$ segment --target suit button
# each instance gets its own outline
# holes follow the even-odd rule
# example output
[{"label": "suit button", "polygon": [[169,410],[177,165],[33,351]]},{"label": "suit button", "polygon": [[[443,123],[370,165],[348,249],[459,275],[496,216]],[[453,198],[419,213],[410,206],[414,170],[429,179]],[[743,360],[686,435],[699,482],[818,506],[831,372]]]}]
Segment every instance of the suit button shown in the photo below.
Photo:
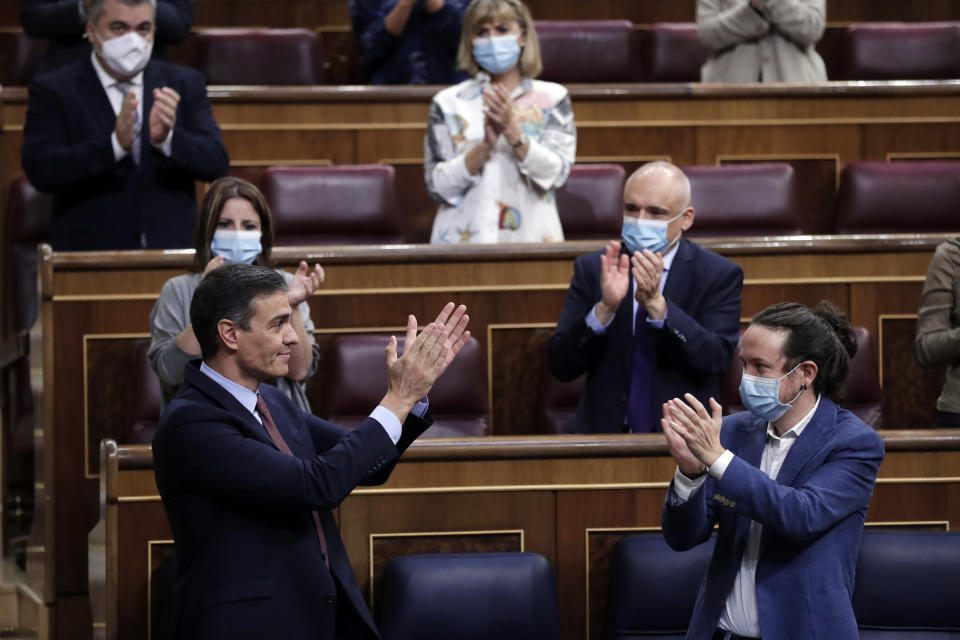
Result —
[{"label": "suit button", "polygon": [[336,596],[334,595],[328,595],[326,598],[326,602],[327,604],[332,606],[336,604]]},{"label": "suit button", "polygon": [[722,496],[718,493],[715,493],[713,497],[714,500],[716,501],[720,501],[722,500]]}]

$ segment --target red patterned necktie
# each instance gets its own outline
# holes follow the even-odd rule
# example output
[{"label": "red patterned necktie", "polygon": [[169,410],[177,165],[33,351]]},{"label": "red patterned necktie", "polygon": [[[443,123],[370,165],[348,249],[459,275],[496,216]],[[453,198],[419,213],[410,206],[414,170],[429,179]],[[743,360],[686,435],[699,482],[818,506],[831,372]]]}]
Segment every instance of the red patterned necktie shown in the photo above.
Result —
[{"label": "red patterned necktie", "polygon": [[[293,456],[292,452],[278,430],[276,425],[260,393],[257,394],[256,408],[269,435],[278,448],[284,453]],[[322,554],[323,558],[329,570],[329,561],[326,542],[318,512],[314,510],[312,513],[317,533],[321,546]]]}]

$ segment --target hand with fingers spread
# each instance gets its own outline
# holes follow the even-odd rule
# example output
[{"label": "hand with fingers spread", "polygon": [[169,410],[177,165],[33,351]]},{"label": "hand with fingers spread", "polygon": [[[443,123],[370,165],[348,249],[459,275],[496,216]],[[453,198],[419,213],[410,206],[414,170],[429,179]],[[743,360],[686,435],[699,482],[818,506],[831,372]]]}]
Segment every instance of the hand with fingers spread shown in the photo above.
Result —
[{"label": "hand with fingers spread", "polygon": [[671,403],[663,403],[663,417],[661,421],[662,430],[669,446],[671,455],[677,463],[681,473],[690,478],[700,475],[705,469],[704,465],[690,450],[682,436],[672,428]]},{"label": "hand with fingers spread", "polygon": [[606,324],[616,311],[629,289],[629,260],[626,254],[621,254],[621,246],[619,241],[611,241],[600,256],[601,262],[600,282],[602,298],[596,309],[597,318],[602,324]]},{"label": "hand with fingers spread", "polygon": [[663,276],[663,260],[661,254],[645,249],[641,252],[635,252],[631,258],[631,270],[636,284],[635,297],[638,303],[644,306],[649,317],[656,320],[664,319],[666,312],[666,301],[660,291],[660,282]]},{"label": "hand with fingers spread", "polygon": [[684,395],[685,401],[675,398],[666,403],[669,407],[669,428],[681,437],[689,450],[704,466],[710,467],[725,450],[720,442],[720,433],[722,425],[722,407],[711,397],[709,401],[710,413],[694,395],[688,393]]},{"label": "hand with fingers spread", "polygon": [[288,285],[288,300],[292,308],[295,307],[315,292],[324,281],[324,272],[322,268],[319,264],[315,264],[311,271],[306,261],[301,261],[298,268],[293,278]]},{"label": "hand with fingers spread", "polygon": [[149,116],[149,121],[151,141],[155,144],[160,144],[164,142],[171,131],[175,126],[177,118],[177,109],[181,96],[174,90],[168,87],[164,87],[153,90],[153,104]]},{"label": "hand with fingers spread", "polygon": [[417,335],[417,321],[413,315],[408,316],[405,344],[402,357],[397,355],[397,339],[392,337],[387,347],[388,391],[381,404],[399,417],[402,423],[411,408],[427,394],[436,380],[447,368],[470,337],[470,333],[466,328],[469,321],[464,305],[456,306],[450,301],[433,322]]}]

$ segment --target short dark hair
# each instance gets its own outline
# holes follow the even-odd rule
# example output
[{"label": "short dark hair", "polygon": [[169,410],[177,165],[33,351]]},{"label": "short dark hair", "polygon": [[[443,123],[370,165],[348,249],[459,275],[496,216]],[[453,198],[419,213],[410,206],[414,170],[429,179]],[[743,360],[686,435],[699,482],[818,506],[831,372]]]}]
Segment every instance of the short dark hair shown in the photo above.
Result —
[{"label": "short dark hair", "polygon": [[[86,10],[88,22],[95,23],[99,18],[103,11],[103,0],[93,0],[90,5]],[[141,4],[150,4],[153,10],[154,16],[156,16],[156,0],[119,0],[120,3],[130,6],[137,6]]]},{"label": "short dark hair", "polygon": [[850,368],[850,361],[856,353],[858,345],[855,330],[844,314],[828,301],[821,301],[814,309],[795,302],[778,303],[763,310],[752,319],[751,324],[783,330],[787,333],[781,350],[786,358],[785,372],[808,360],[813,361],[819,368],[812,387],[816,393],[822,393],[833,399],[840,397]]},{"label": "short dark hair", "polygon": [[219,348],[218,324],[223,318],[232,321],[242,329],[248,330],[254,311],[253,303],[257,298],[287,291],[286,281],[280,273],[270,268],[240,263],[221,266],[209,272],[200,283],[194,294],[190,308],[190,320],[204,359],[216,354]]}]

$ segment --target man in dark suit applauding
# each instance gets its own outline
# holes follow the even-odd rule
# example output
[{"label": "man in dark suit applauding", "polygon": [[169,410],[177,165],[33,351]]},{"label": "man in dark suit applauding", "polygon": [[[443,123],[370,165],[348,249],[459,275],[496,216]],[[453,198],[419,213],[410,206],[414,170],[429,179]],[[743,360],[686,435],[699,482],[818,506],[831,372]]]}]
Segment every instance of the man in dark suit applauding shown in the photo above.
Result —
[{"label": "man in dark suit applauding", "polygon": [[658,431],[663,401],[689,392],[705,403],[710,396],[719,397],[719,375],[729,366],[739,335],[743,273],[738,265],[681,237],[695,221],[688,179],[680,168],[663,161],[644,164],[625,182],[623,242],[611,242],[606,249],[578,257],[562,315],[547,345],[550,370],[561,381],[570,381],[586,373],[586,386],[572,426],[574,432],[643,432]]},{"label": "man in dark suit applauding", "polygon": [[389,386],[379,406],[352,432],[298,410],[285,395],[265,381],[286,375],[291,345],[297,341],[283,277],[272,269],[237,263],[210,271],[193,296],[190,316],[204,359],[188,364],[183,385],[162,416],[153,443],[156,480],[174,536],[178,571],[174,625],[177,639],[375,639],[379,636],[355,579],[332,512],[359,483],[384,483],[398,457],[431,423],[424,398],[469,337],[465,307],[451,304],[418,336],[416,318],[408,316],[405,352],[398,358],[395,338],[385,351]]},{"label": "man in dark suit applauding", "polygon": [[28,178],[37,189],[54,194],[51,243],[56,250],[100,250],[191,247],[196,214],[195,179],[209,181],[226,174],[229,162],[207,96],[203,77],[194,70],[150,59],[155,31],[155,0],[92,0],[85,30],[94,50],[89,58],[36,77],[30,86],[21,161]]}]

